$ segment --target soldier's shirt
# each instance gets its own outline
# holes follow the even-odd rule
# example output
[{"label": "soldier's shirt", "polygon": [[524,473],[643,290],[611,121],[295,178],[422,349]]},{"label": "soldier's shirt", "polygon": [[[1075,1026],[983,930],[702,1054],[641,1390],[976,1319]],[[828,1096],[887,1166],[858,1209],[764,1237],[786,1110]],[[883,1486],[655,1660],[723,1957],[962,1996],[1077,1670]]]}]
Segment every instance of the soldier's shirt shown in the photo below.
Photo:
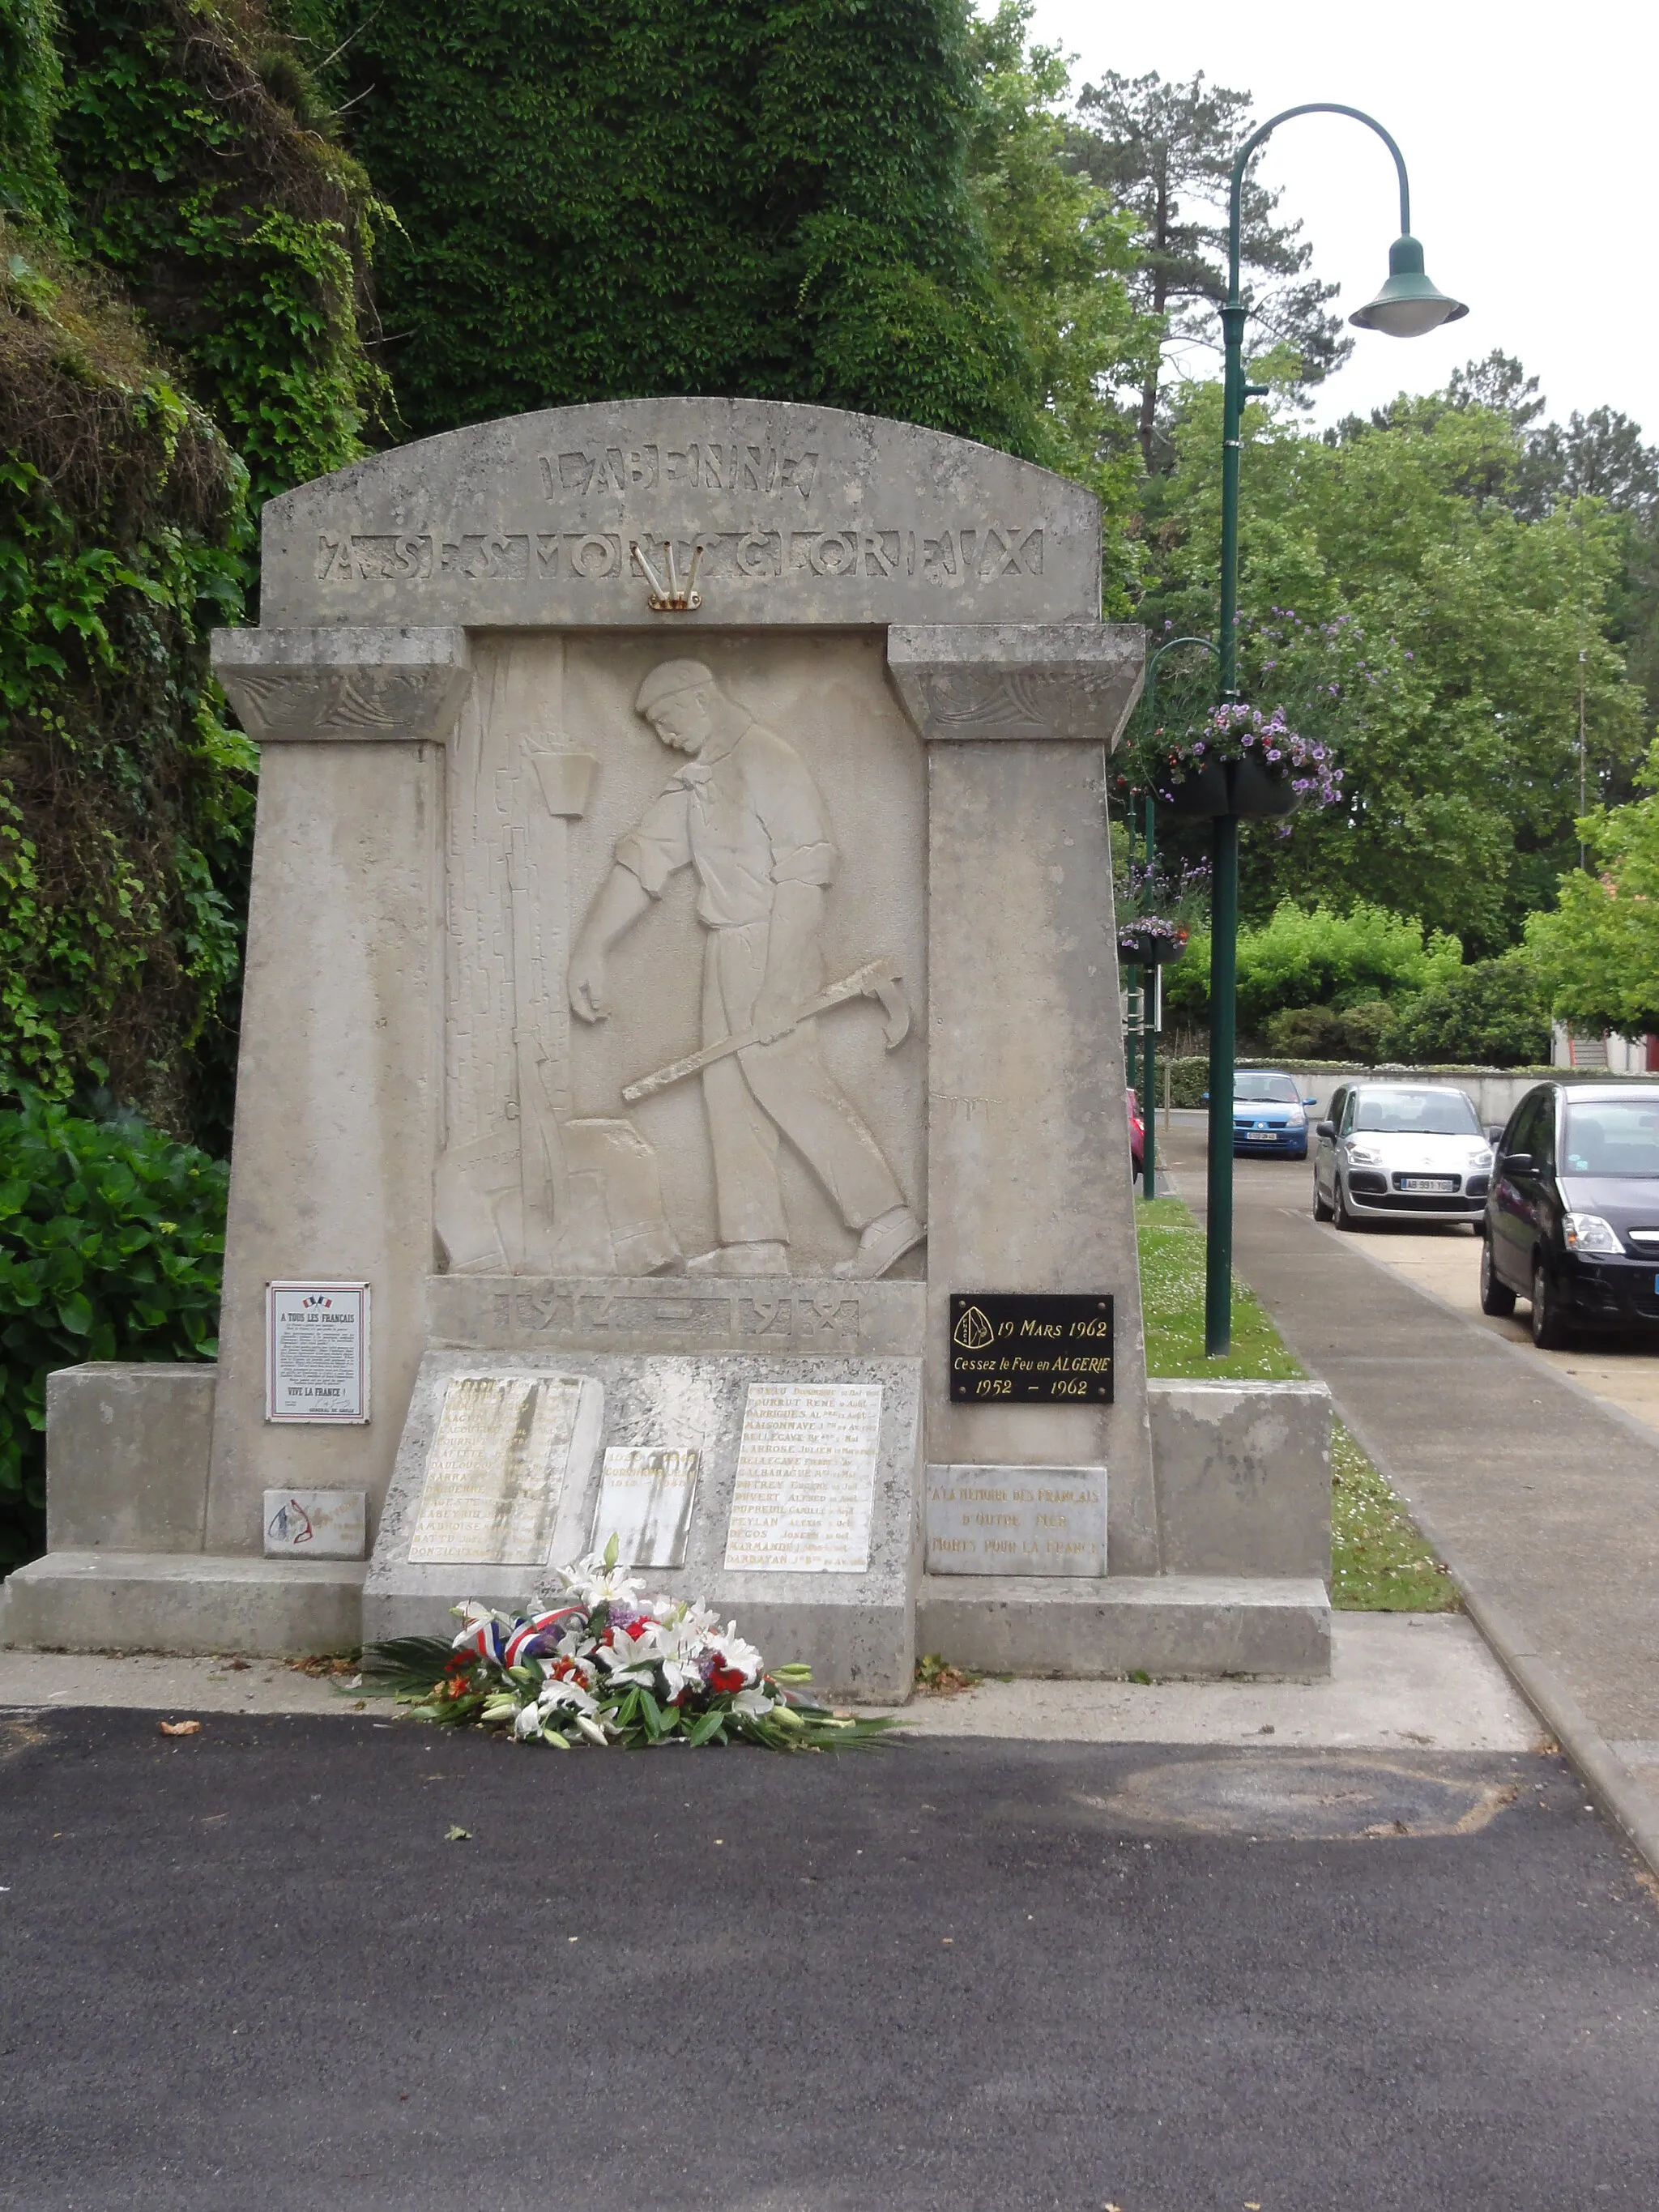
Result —
[{"label": "soldier's shirt", "polygon": [[703,757],[686,763],[616,849],[616,860],[632,872],[652,897],[659,898],[670,874],[690,864],[700,880],[699,916],[712,929],[742,927],[770,918],[776,884],[792,882],[823,886],[832,881],[838,859],[818,791],[805,765],[788,742],[753,721],[732,745],[713,762]]}]

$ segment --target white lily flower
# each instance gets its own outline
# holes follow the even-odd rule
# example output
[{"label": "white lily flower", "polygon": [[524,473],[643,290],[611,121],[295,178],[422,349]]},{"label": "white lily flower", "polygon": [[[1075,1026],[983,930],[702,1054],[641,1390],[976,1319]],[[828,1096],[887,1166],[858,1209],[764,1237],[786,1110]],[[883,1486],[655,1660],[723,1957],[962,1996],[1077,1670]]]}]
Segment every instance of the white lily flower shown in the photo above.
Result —
[{"label": "white lily flower", "polygon": [[514,1735],[521,1739],[539,1735],[543,1724],[543,1717],[538,1703],[531,1703],[525,1705],[519,1712],[514,1726]]},{"label": "white lily flower", "polygon": [[613,1559],[599,1553],[589,1553],[571,1565],[557,1571],[568,1590],[574,1591],[582,1603],[590,1608],[602,1603],[635,1603],[638,1586]]},{"label": "white lily flower", "polygon": [[597,1721],[584,1713],[577,1713],[575,1725],[583,1735],[600,1748],[608,1747],[608,1740],[603,1729]]},{"label": "white lily flower", "polygon": [[742,1674],[747,1685],[757,1681],[765,1667],[760,1650],[736,1635],[736,1623],[732,1622],[725,1636],[715,1640],[715,1647],[723,1663]]},{"label": "white lily flower", "polygon": [[757,1688],[744,1688],[734,1696],[732,1702],[732,1710],[748,1717],[761,1717],[772,1710],[775,1702]]},{"label": "white lily flower", "polygon": [[548,1682],[537,1701],[539,1711],[545,1716],[565,1711],[595,1713],[598,1710],[596,1702],[586,1687],[568,1679]]}]

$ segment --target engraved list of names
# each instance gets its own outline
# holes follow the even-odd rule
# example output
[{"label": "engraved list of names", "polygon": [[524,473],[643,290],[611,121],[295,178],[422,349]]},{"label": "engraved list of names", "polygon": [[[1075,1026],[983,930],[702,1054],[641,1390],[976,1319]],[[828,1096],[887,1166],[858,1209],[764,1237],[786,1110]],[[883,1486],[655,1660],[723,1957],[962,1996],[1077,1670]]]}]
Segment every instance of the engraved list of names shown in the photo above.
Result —
[{"label": "engraved list of names", "polygon": [[548,1560],[558,1508],[578,1435],[585,1385],[576,1377],[464,1372],[449,1379],[426,1463],[424,1482],[409,1553],[410,1564],[483,1564],[544,1565]]},{"label": "engraved list of names", "polygon": [[868,1565],[883,1392],[880,1384],[749,1383],[725,1555],[726,1571],[865,1572]]}]

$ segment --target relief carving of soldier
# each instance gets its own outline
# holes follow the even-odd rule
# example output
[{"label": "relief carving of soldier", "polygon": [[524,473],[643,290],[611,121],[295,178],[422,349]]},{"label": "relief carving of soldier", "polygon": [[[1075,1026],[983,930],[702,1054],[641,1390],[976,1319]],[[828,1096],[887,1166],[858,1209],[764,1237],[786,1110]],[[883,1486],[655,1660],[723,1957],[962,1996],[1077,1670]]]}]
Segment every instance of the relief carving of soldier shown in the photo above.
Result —
[{"label": "relief carving of soldier", "polygon": [[619,841],[611,872],[592,902],[568,963],[568,1001],[578,1018],[592,1023],[607,1016],[606,954],[659,896],[675,870],[692,866],[701,886],[696,911],[707,932],[702,985],[702,1036],[706,1047],[757,1030],[758,1040],[702,1067],[701,1077],[713,1150],[720,1243],[687,1265],[690,1272],[739,1276],[788,1273],[788,1233],[777,1165],[780,1133],[810,1166],[860,1243],[836,1273],[866,1279],[881,1275],[926,1235],[872,1132],[820,1060],[814,1018],[799,1016],[825,983],[821,935],[826,896],[839,860],[820,791],[799,752],[727,695],[702,662],[676,659],[656,666],[640,686],[635,706],[667,746],[689,757],[634,829]]}]

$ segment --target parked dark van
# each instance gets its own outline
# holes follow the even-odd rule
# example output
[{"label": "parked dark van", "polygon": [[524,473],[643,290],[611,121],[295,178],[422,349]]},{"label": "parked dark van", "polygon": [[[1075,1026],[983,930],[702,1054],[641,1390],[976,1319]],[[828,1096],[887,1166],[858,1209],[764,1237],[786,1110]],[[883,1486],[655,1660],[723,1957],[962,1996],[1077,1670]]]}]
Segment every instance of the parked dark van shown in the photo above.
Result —
[{"label": "parked dark van", "polygon": [[1563,1344],[1571,1328],[1659,1328],[1659,1086],[1546,1082],[1528,1091],[1517,1104],[1501,1137],[1481,1230],[1480,1297],[1486,1314],[1511,1314],[1518,1296],[1530,1300],[1532,1340],[1545,1349]]}]

